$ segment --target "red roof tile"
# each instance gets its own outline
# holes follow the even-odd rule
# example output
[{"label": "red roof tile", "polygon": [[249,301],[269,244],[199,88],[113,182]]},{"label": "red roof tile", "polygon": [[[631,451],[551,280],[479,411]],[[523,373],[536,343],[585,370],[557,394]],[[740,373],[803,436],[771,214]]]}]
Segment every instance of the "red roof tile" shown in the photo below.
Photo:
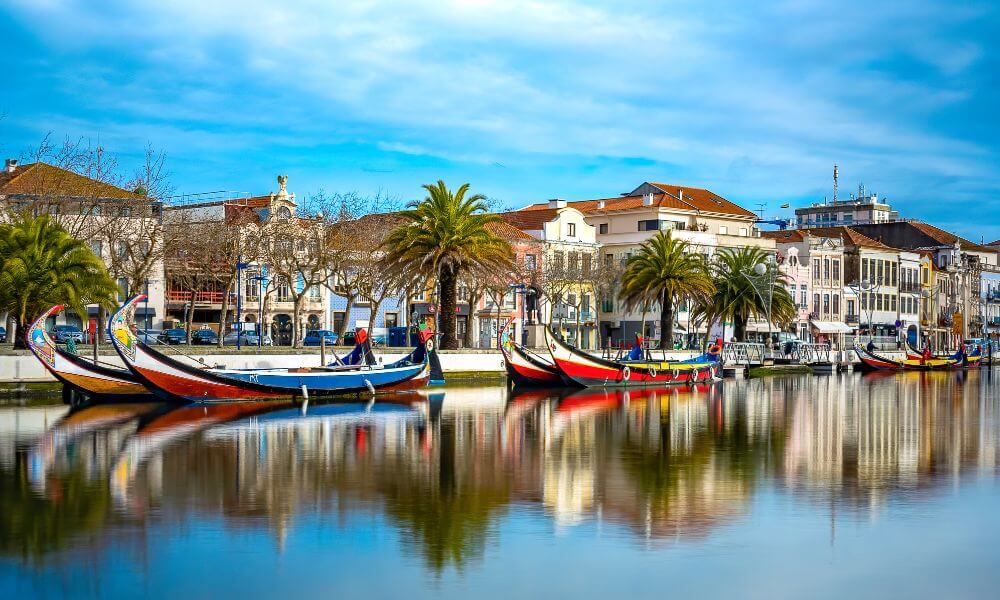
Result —
[{"label": "red roof tile", "polygon": [[0,176],[0,195],[43,195],[53,197],[77,197],[111,199],[147,200],[147,198],[121,188],[45,163],[37,162],[17,167],[12,173],[4,170]]},{"label": "red roof tile", "polygon": [[531,210],[521,210],[498,213],[498,216],[507,223],[523,231],[535,231],[543,229],[544,224],[553,221],[557,216],[559,209],[551,208],[542,208]]},{"label": "red roof tile", "polygon": [[487,223],[486,228],[496,235],[510,242],[521,241],[538,241],[523,231],[511,225],[504,220]]},{"label": "red roof tile", "polygon": [[[754,213],[735,204],[705,189],[654,183],[650,184],[665,193],[653,195],[652,207],[690,211],[718,213],[744,217],[757,217]],[[589,215],[605,212],[621,211],[647,207],[641,194],[608,198],[567,202],[567,206]],[[516,212],[528,211],[553,210],[547,201],[527,206]],[[603,209],[599,206],[603,201]]]},{"label": "red roof tile", "polygon": [[842,226],[837,227],[825,227],[811,228],[805,229],[812,235],[831,238],[841,238],[847,243],[857,246],[888,250],[896,250],[879,241],[873,239],[863,234],[848,227]]},{"label": "red roof tile", "polygon": [[968,250],[984,252],[993,252],[996,248],[991,248],[975,243],[929,224],[921,222],[910,221],[909,225],[917,229],[927,236],[943,245],[950,245],[959,242],[963,250]]},{"label": "red roof tile", "polygon": [[768,231],[761,231],[761,237],[774,240],[779,243],[795,243],[804,242],[806,234],[803,230],[795,229],[790,230]]}]

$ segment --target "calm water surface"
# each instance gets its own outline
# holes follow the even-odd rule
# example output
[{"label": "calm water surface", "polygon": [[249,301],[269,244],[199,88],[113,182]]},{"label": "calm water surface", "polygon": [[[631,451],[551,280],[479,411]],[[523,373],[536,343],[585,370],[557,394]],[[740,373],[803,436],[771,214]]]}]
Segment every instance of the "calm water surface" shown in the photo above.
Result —
[{"label": "calm water surface", "polygon": [[0,406],[0,597],[73,596],[252,597],[625,597],[997,597],[1000,580],[1000,386],[997,371],[886,376],[809,376],[733,381],[706,387],[624,392],[552,390],[514,394],[501,387],[454,387],[367,403],[311,405],[304,415],[297,406],[272,403],[178,407],[154,404],[93,407],[71,413],[62,405]]}]

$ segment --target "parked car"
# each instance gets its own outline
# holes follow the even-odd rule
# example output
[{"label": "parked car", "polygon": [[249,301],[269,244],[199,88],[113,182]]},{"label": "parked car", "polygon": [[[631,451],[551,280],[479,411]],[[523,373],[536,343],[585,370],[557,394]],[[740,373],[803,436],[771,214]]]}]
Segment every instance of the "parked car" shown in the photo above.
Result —
[{"label": "parked car", "polygon": [[325,344],[329,346],[337,343],[338,336],[335,332],[328,330],[320,330],[308,331],[303,340],[303,345],[308,346],[317,346],[321,345],[321,340],[325,339]]},{"label": "parked car", "polygon": [[[258,336],[256,332],[246,331],[240,334],[242,337],[240,344],[244,346],[258,346]],[[224,345],[230,345],[235,346],[237,343],[237,334],[234,332],[226,335],[224,339]],[[262,345],[268,346],[272,346],[273,342],[270,335],[266,334],[264,336]]]},{"label": "parked car", "polygon": [[73,325],[64,324],[66,325],[56,325],[53,330],[53,340],[58,343],[64,343],[71,339],[78,343],[83,343],[84,337],[83,331]]},{"label": "parked car", "polygon": [[162,332],[160,338],[162,342],[169,345],[186,344],[187,342],[187,334],[185,329],[181,328],[172,328]]},{"label": "parked car", "polygon": [[201,329],[192,333],[191,340],[192,345],[213,345],[218,343],[218,335],[214,330],[208,329]]},{"label": "parked car", "polygon": [[7,332],[5,327],[0,326],[0,343],[6,343],[7,341]]},{"label": "parked car", "polygon": [[149,329],[137,329],[136,331],[138,339],[148,345],[157,345],[164,344],[162,338],[163,332],[159,330]]}]

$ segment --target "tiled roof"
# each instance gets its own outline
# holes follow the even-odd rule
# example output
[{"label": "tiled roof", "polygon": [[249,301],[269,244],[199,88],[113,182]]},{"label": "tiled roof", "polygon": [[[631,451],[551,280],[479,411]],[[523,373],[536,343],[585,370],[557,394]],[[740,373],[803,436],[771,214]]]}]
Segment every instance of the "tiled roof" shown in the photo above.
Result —
[{"label": "tiled roof", "polygon": [[[756,217],[755,213],[741,207],[707,190],[666,184],[652,183],[651,185],[665,193],[653,195],[652,207],[726,214],[743,217]],[[604,212],[621,211],[645,207],[643,195],[628,195],[608,198],[567,202],[567,206],[589,215],[598,214]],[[527,206],[516,212],[546,210],[551,210],[548,201]],[[603,201],[603,209],[599,206]]]},{"label": "tiled roof", "polygon": [[112,199],[147,200],[145,197],[123,189],[46,163],[37,162],[17,167],[12,173],[5,171],[0,175],[0,195],[43,195],[53,197],[78,197]]},{"label": "tiled roof", "polygon": [[991,246],[1000,246],[1000,239],[997,240],[992,242],[986,245],[993,247]]},{"label": "tiled roof", "polygon": [[504,220],[491,222],[485,227],[496,235],[510,242],[523,241],[538,241],[534,238],[523,231],[511,225]]},{"label": "tiled roof", "polygon": [[950,245],[959,242],[962,249],[983,252],[994,252],[996,249],[977,244],[929,224],[920,222],[909,222],[909,225],[917,229],[929,237],[943,245]]},{"label": "tiled roof", "polygon": [[704,212],[715,212],[739,215],[743,216],[756,217],[756,214],[706,189],[660,183],[649,183],[653,186],[663,191],[679,203],[686,204]]},{"label": "tiled roof", "polygon": [[545,223],[550,222],[556,218],[559,209],[551,208],[539,208],[541,209],[511,211],[500,213],[497,215],[507,223],[523,231],[532,231],[541,230]]},{"label": "tiled roof", "polygon": [[848,227],[842,226],[836,227],[827,227],[811,228],[805,229],[812,235],[833,238],[841,238],[847,243],[857,246],[888,250],[893,250],[895,249],[879,241],[875,240]]},{"label": "tiled roof", "polygon": [[791,230],[767,231],[761,231],[761,237],[763,238],[772,239],[779,243],[793,243],[804,242],[807,234],[803,230],[793,229]]}]

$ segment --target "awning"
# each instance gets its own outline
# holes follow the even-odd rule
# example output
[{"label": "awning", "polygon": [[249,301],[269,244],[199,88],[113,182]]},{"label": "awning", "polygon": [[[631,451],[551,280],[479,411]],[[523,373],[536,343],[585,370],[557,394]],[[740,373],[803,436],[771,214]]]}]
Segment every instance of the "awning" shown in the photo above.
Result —
[{"label": "awning", "polygon": [[135,308],[135,315],[139,317],[148,316],[152,317],[156,315],[156,311],[155,307],[148,308],[140,307]]},{"label": "awning", "polygon": [[842,322],[836,322],[812,320],[811,325],[821,333],[830,334],[849,333],[853,333],[854,328]]},{"label": "awning", "polygon": [[778,333],[782,331],[782,329],[779,325],[771,323],[755,321],[751,321],[747,323],[746,330],[748,332],[763,333]]}]

